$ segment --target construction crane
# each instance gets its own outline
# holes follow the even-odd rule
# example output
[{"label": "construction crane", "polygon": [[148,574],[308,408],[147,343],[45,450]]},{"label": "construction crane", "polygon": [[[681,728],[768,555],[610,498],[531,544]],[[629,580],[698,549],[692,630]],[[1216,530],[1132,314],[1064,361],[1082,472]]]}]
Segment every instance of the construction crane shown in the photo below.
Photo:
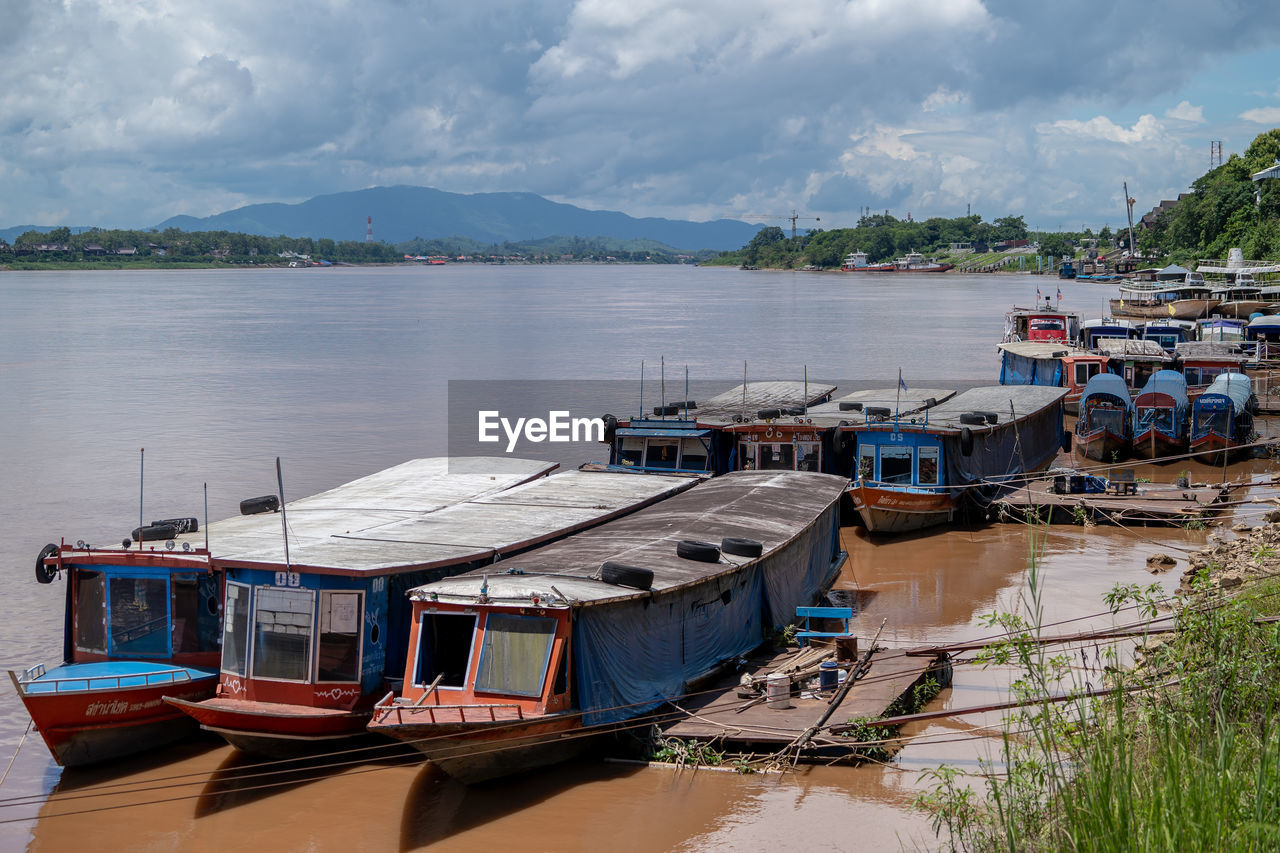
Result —
[{"label": "construction crane", "polygon": [[797,235],[797,226],[796,224],[798,220],[811,220],[817,222],[821,222],[820,217],[809,217],[801,216],[793,209],[790,215],[750,214],[745,214],[743,218],[748,219],[783,220],[790,220],[792,227],[792,239],[794,240]]}]

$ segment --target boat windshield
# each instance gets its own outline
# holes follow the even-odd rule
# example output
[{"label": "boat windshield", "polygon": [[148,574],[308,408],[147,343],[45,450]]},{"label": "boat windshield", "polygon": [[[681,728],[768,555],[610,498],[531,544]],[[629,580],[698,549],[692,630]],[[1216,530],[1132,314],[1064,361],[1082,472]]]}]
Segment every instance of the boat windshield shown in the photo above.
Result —
[{"label": "boat windshield", "polygon": [[259,678],[298,681],[307,681],[310,671],[314,602],[314,592],[306,589],[285,589],[261,586],[255,590],[253,647],[251,653],[253,676]]},{"label": "boat windshield", "polygon": [[900,447],[880,446],[880,481],[887,484],[908,485],[912,484],[912,449],[908,447]]},{"label": "boat windshield", "polygon": [[475,691],[537,697],[541,695],[550,658],[557,620],[552,618],[490,612],[486,619],[481,655],[475,683]]},{"label": "boat windshield", "polygon": [[1203,435],[1211,432],[1224,437],[1230,437],[1231,431],[1230,412],[1225,409],[1220,410],[1202,410],[1198,418],[1198,433]]},{"label": "boat windshield", "polygon": [[1106,429],[1116,435],[1124,435],[1125,419],[1126,413],[1123,409],[1107,407],[1092,407],[1089,413],[1087,426],[1091,429]]},{"label": "boat windshield", "polygon": [[1138,422],[1143,431],[1153,427],[1165,433],[1172,433],[1174,414],[1172,409],[1165,407],[1139,407],[1138,412]]},{"label": "boat windshield", "polygon": [[105,571],[76,570],[74,645],[77,650],[126,658],[166,658],[176,654],[217,651],[220,643],[217,580],[207,573],[173,575],[152,573],[140,576],[133,570],[112,568]]}]

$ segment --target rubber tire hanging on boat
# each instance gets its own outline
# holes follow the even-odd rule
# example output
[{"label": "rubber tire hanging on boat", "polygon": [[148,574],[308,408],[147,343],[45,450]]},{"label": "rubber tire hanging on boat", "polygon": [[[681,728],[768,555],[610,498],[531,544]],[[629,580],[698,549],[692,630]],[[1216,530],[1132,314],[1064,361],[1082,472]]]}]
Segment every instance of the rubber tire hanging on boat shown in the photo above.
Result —
[{"label": "rubber tire hanging on boat", "polygon": [[725,554],[753,558],[760,557],[763,552],[763,545],[760,541],[739,537],[726,537],[722,539],[720,549]]},{"label": "rubber tire hanging on boat", "polygon": [[676,414],[679,410],[679,405],[671,404],[672,405],[658,406],[653,407],[653,414],[656,416],[666,416]]},{"label": "rubber tire hanging on boat", "polygon": [[967,427],[961,427],[960,432],[960,447],[962,455],[967,456],[971,455],[973,450],[973,435],[971,430]]},{"label": "rubber tire hanging on boat", "polygon": [[692,540],[681,540],[677,543],[676,552],[678,557],[691,560],[708,563],[716,563],[720,561],[720,549],[714,544]]},{"label": "rubber tire hanging on boat", "polygon": [[1063,430],[1061,444],[1061,448],[1064,453],[1070,453],[1072,450],[1072,433],[1068,430]]},{"label": "rubber tire hanging on boat", "polygon": [[844,401],[839,403],[839,411],[861,411],[863,408],[863,403],[859,402]]},{"label": "rubber tire hanging on boat", "polygon": [[646,568],[610,561],[606,561],[601,565],[600,576],[601,581],[612,585],[625,586],[641,590],[651,590],[654,575],[653,571]]},{"label": "rubber tire hanging on boat", "polygon": [[272,494],[259,497],[242,500],[240,503],[240,511],[242,515],[246,515],[257,514],[267,512],[273,512],[279,509],[280,503],[277,495]]},{"label": "rubber tire hanging on boat", "polygon": [[777,409],[765,409],[757,411],[757,418],[763,420],[773,420],[779,418],[781,415],[781,410]]},{"label": "rubber tire hanging on boat", "polygon": [[35,568],[36,581],[42,584],[48,584],[52,582],[57,574],[57,570],[47,567],[45,563],[46,558],[56,555],[60,549],[55,543],[48,543],[40,552],[37,558]]},{"label": "rubber tire hanging on boat", "polygon": [[166,540],[174,538],[178,533],[177,526],[165,522],[164,524],[154,524],[134,529],[131,535],[133,540],[138,542]]},{"label": "rubber tire hanging on boat", "polygon": [[966,412],[961,414],[959,419],[961,424],[972,425],[978,425],[983,426],[987,425],[987,418],[985,413],[979,412]]},{"label": "rubber tire hanging on boat", "polygon": [[151,522],[151,526],[166,525],[170,525],[174,526],[178,534],[193,533],[198,532],[199,528],[198,519],[193,517],[187,517],[183,518],[175,518],[156,520]]},{"label": "rubber tire hanging on boat", "polygon": [[988,424],[997,424],[999,420],[999,414],[991,411],[978,412],[984,416]]},{"label": "rubber tire hanging on boat", "polygon": [[605,414],[602,419],[604,423],[604,442],[608,443],[612,443],[616,435],[616,431],[618,427],[618,421],[616,417],[611,414]]},{"label": "rubber tire hanging on boat", "polygon": [[868,418],[873,417],[880,417],[887,418],[891,416],[892,412],[890,408],[886,407],[866,407],[864,410]]}]

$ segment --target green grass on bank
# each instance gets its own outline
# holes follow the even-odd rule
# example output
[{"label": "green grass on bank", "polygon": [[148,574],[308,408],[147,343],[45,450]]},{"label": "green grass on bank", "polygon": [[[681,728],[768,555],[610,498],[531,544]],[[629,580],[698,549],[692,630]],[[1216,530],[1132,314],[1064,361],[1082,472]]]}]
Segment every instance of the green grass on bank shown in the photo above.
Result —
[{"label": "green grass on bank", "polygon": [[[1280,626],[1254,620],[1280,612],[1280,583],[1275,578],[1243,585],[1241,594],[1230,600],[1207,584],[1177,611],[1177,633],[1148,638],[1139,668],[1124,669],[1097,648],[1059,650],[1030,644],[1035,623],[1002,617],[992,623],[1022,628],[1016,639],[990,659],[1020,667],[1014,693],[1077,692],[1104,686],[1117,688],[1108,696],[1054,705],[1038,703],[1012,715],[1002,757],[972,786],[955,767],[934,771],[937,787],[918,802],[933,813],[937,832],[950,849],[980,851],[1255,851],[1280,849]],[[1156,614],[1159,588],[1128,587],[1109,596],[1124,622]]]}]

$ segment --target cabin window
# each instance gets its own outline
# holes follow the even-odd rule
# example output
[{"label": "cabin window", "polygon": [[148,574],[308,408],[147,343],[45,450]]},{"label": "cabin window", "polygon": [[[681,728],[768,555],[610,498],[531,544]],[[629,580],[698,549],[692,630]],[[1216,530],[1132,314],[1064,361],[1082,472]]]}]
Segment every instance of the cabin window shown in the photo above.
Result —
[{"label": "cabin window", "polygon": [[770,443],[759,445],[759,468],[763,470],[794,470],[794,452],[791,444]]},{"label": "cabin window", "polygon": [[109,653],[115,655],[167,656],[169,652],[169,617],[168,602],[169,596],[167,578],[111,577],[109,581]]},{"label": "cabin window", "polygon": [[170,582],[172,625],[172,647],[174,654],[213,651],[219,648],[220,635],[218,615],[217,580],[210,574],[172,576]]},{"label": "cabin window", "polygon": [[939,485],[939,447],[918,447],[918,484],[922,486]]},{"label": "cabin window", "polygon": [[752,470],[757,467],[756,448],[754,444],[746,442],[739,442],[739,470]]},{"label": "cabin window", "polygon": [[707,447],[701,439],[695,438],[687,438],[682,440],[680,467],[687,470],[707,471]]},{"label": "cabin window", "polygon": [[280,680],[307,681],[311,668],[311,641],[313,625],[314,592],[303,589],[287,589],[263,586],[256,588],[254,614],[254,641],[252,655],[252,669],[254,677]]},{"label": "cabin window", "polygon": [[1143,431],[1153,426],[1158,429],[1169,433],[1173,433],[1173,410],[1166,407],[1142,407],[1137,410],[1139,423]]},{"label": "cabin window", "polygon": [[414,678],[414,684],[425,687],[434,682],[437,676],[442,676],[438,686],[458,688],[465,686],[477,620],[475,614],[423,613],[421,618]]},{"label": "cabin window", "polygon": [[320,593],[320,619],[316,666],[316,681],[327,682],[359,682],[361,628],[363,615],[362,596],[359,592],[325,591]]},{"label": "cabin window", "polygon": [[816,442],[797,442],[795,450],[795,470],[817,472],[821,471],[821,445]]},{"label": "cabin window", "polygon": [[636,437],[623,437],[620,441],[618,451],[617,464],[628,466],[640,466],[642,462],[644,446],[643,439]]},{"label": "cabin window", "polygon": [[908,447],[895,447],[881,445],[880,450],[880,481],[889,484],[909,485],[912,481],[912,449]]},{"label": "cabin window", "polygon": [[487,692],[537,697],[541,695],[555,632],[556,620],[552,618],[523,616],[490,612],[487,617],[481,654],[475,685],[476,692]]},{"label": "cabin window", "polygon": [[100,572],[80,571],[76,573],[77,582],[75,628],[75,647],[79,650],[106,653],[106,632],[104,598],[105,578]]},{"label": "cabin window", "polygon": [[1211,432],[1224,437],[1231,437],[1231,422],[1229,409],[1220,410],[1201,410],[1198,419],[1198,433],[1205,434]]},{"label": "cabin window", "polygon": [[243,584],[228,582],[226,586],[223,629],[221,670],[241,676],[247,675],[249,622],[250,612],[250,587]]},{"label": "cabin window", "polygon": [[1086,385],[1090,378],[1100,372],[1100,365],[1095,362],[1079,362],[1074,365],[1075,377],[1074,384],[1078,386]]},{"label": "cabin window", "polygon": [[649,439],[645,461],[645,468],[673,469],[677,467],[679,444],[678,439]]},{"label": "cabin window", "polygon": [[1126,414],[1125,410],[1119,408],[1095,406],[1090,409],[1087,426],[1091,429],[1099,429],[1104,428],[1116,435],[1124,435]]},{"label": "cabin window", "polygon": [[875,479],[875,447],[872,445],[866,445],[858,447],[858,462],[857,479],[861,480],[870,481]]}]

